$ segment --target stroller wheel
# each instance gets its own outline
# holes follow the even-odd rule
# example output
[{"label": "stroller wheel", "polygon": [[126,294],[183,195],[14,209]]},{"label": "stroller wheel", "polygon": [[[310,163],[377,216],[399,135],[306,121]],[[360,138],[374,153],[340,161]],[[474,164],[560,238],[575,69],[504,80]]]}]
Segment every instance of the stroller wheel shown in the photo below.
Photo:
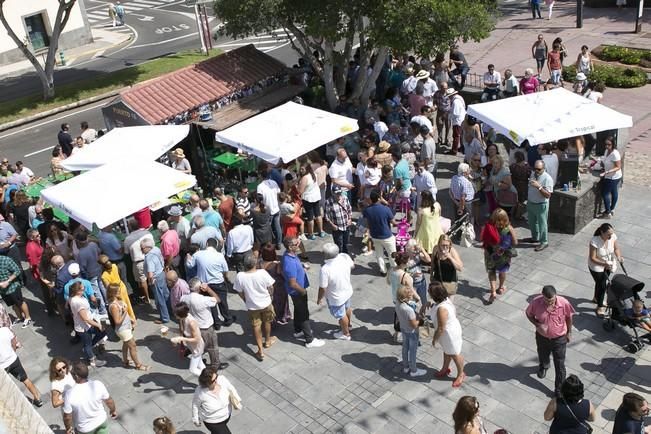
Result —
[{"label": "stroller wheel", "polygon": [[602,327],[603,325],[604,330],[609,331],[611,331],[615,329],[615,324],[613,320],[609,319],[604,321]]},{"label": "stroller wheel", "polygon": [[626,345],[625,350],[630,353],[634,354],[640,350],[641,350],[643,346],[640,342],[633,341]]}]

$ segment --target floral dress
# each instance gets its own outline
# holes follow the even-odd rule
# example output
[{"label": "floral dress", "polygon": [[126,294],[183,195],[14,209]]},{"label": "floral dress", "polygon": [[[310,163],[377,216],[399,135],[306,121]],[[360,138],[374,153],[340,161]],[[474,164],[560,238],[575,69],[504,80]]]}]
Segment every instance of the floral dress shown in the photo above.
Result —
[{"label": "floral dress", "polygon": [[508,226],[498,230],[499,232],[500,239],[498,244],[493,246],[486,246],[484,249],[484,258],[486,271],[489,272],[505,273],[509,271],[512,256],[513,246],[513,240]]}]

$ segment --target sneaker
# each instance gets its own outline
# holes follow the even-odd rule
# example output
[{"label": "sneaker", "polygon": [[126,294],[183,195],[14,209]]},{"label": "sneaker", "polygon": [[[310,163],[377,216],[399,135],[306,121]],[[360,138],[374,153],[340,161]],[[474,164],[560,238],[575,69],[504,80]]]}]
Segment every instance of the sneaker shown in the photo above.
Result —
[{"label": "sneaker", "polygon": [[108,340],[108,336],[104,336],[101,340],[96,343],[95,346],[97,346],[104,345]]},{"label": "sneaker", "polygon": [[307,239],[310,240],[316,240],[316,236],[313,234],[311,234],[307,236]]},{"label": "sneaker", "polygon": [[402,370],[404,374],[408,374],[410,372],[410,368],[408,367],[406,368],[402,368]]},{"label": "sneaker", "polygon": [[316,348],[321,347],[325,345],[325,341],[315,338],[310,343],[306,343],[305,347],[306,346],[308,348]]},{"label": "sneaker", "polygon": [[102,367],[106,365],[106,361],[95,359],[97,358],[94,358],[89,361],[89,365],[92,367],[96,368],[98,367]]},{"label": "sneaker", "polygon": [[32,323],[31,319],[27,318],[29,319],[25,319],[22,324],[22,328],[25,328],[32,324]]},{"label": "sneaker", "polygon": [[293,334],[295,338],[302,339],[304,339],[304,332],[302,331],[298,332],[296,332]]},{"label": "sneaker", "polygon": [[412,372],[410,372],[410,376],[413,377],[420,377],[426,374],[427,372],[426,370],[422,369],[417,369],[416,371]]},{"label": "sneaker", "polygon": [[300,234],[299,237],[300,240],[305,241],[308,239],[305,235],[306,234]]},{"label": "sneaker", "polygon": [[351,339],[351,337],[352,336],[343,334],[344,333],[340,331],[333,333],[333,337],[336,339],[350,341]]},{"label": "sneaker", "polygon": [[362,249],[362,252],[366,253],[368,251],[368,247],[366,246],[365,245]]},{"label": "sneaker", "polygon": [[23,320],[22,318],[17,318],[13,320],[12,325],[13,327],[13,325],[17,325],[25,322]]},{"label": "sneaker", "polygon": [[322,231],[322,232],[319,233],[319,237],[321,238],[325,238],[327,235],[327,233]]},{"label": "sneaker", "polygon": [[34,399],[33,401],[32,399],[32,403],[35,407],[39,408],[43,406],[43,401],[40,399]]}]

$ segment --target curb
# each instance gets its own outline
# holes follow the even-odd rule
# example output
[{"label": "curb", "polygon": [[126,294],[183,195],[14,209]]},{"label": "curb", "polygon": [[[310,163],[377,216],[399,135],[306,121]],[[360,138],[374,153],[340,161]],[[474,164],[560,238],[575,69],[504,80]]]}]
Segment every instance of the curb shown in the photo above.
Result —
[{"label": "curb", "polygon": [[0,124],[0,132],[38,120],[42,119],[46,117],[66,111],[71,109],[80,107],[91,104],[95,102],[110,98],[129,88],[130,87],[125,87],[91,97],[72,103],[42,112],[23,118],[12,121],[4,124]]}]

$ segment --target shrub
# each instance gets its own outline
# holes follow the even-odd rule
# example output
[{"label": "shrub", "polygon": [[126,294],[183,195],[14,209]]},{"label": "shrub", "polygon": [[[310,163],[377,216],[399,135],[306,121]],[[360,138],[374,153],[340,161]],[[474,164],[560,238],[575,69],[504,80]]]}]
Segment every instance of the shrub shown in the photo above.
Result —
[{"label": "shrub", "polygon": [[651,60],[651,50],[638,49],[616,46],[612,46],[606,45],[594,50],[592,54],[599,59],[606,61],[617,61],[629,65],[637,65],[646,66]]},{"label": "shrub", "polygon": [[[631,88],[644,86],[647,82],[647,76],[646,72],[638,68],[628,68],[612,65],[595,65],[595,69],[590,74],[588,78],[590,81],[599,82],[611,88]],[[563,68],[563,79],[569,82],[573,82],[576,75],[576,67],[572,65]]]}]

